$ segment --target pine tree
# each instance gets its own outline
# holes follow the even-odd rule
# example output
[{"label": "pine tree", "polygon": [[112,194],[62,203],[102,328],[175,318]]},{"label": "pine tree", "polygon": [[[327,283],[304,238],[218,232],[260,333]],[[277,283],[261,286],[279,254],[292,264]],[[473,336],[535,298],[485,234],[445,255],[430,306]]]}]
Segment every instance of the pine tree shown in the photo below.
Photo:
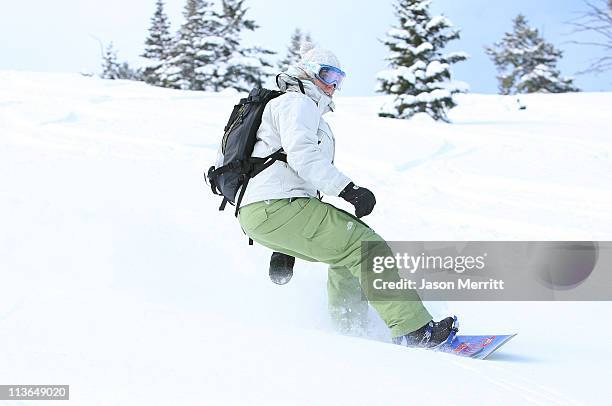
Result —
[{"label": "pine tree", "polygon": [[501,94],[532,93],[536,92],[557,93],[580,91],[573,84],[573,78],[563,78],[556,66],[563,53],[541,37],[538,30],[530,27],[525,16],[520,13],[513,21],[513,32],[505,34],[503,39],[492,46],[484,48],[498,69],[499,90]]},{"label": "pine tree", "polygon": [[295,64],[300,61],[300,56],[299,52],[302,42],[313,42],[309,33],[304,33],[298,28],[296,28],[291,36],[290,42],[287,48],[287,52],[285,58],[278,62],[278,68],[283,71],[287,69],[290,66]]},{"label": "pine tree", "polygon": [[114,48],[113,44],[111,41],[104,52],[102,59],[102,72],[100,77],[104,79],[120,79],[120,66],[117,60],[117,52]]},{"label": "pine tree", "polygon": [[276,53],[259,45],[240,50],[239,56],[231,61],[229,76],[238,78],[237,82],[231,82],[232,87],[239,91],[250,91],[252,87],[263,87],[265,80],[274,73],[273,63],[271,57]]},{"label": "pine tree", "polygon": [[245,0],[222,0],[221,6],[222,10],[221,16],[222,24],[220,34],[224,41],[217,49],[218,52],[212,74],[213,89],[218,90],[225,88],[233,88],[239,91],[248,91],[254,86],[261,86],[266,78],[272,74],[271,70],[272,64],[269,58],[274,52],[260,46],[242,47],[242,34],[244,30],[253,31],[258,28],[255,21],[246,17],[247,9],[244,4]]},{"label": "pine tree", "polygon": [[121,79],[131,80],[136,81],[143,81],[144,77],[143,72],[139,69],[133,69],[128,63],[124,61],[119,65],[119,69],[118,71],[120,80]]},{"label": "pine tree", "polygon": [[149,35],[145,41],[145,50],[142,56],[149,60],[149,65],[145,68],[143,73],[144,79],[147,83],[159,86],[166,86],[166,72],[171,55],[173,40],[170,31],[170,22],[164,10],[164,4],[163,0],[156,0],[156,9],[151,20],[151,25],[149,29]]},{"label": "pine tree", "polygon": [[142,74],[139,70],[131,68],[127,62],[118,63],[117,52],[114,47],[112,41],[107,47],[102,56],[102,72],[100,77],[104,79],[118,79],[135,80],[137,81],[142,80]]},{"label": "pine tree", "polygon": [[187,0],[184,12],[185,21],[179,30],[170,58],[165,80],[170,87],[194,90],[208,90],[213,88],[211,81],[212,69],[218,54],[218,47],[224,43],[223,39],[218,36],[221,21],[212,8],[212,3],[205,0]]},{"label": "pine tree", "polygon": [[420,112],[426,113],[436,120],[448,121],[447,110],[457,106],[452,95],[468,90],[465,83],[452,81],[450,66],[455,63],[466,60],[468,56],[462,52],[442,53],[448,42],[460,38],[459,31],[452,28],[452,23],[444,16],[430,16],[429,8],[432,0],[399,0],[394,7],[400,25],[389,30],[384,44],[390,49],[390,55],[386,58],[389,62],[389,69],[380,72],[377,76],[379,82],[377,91],[396,96],[394,100],[383,106],[379,115],[385,117],[407,119]]},{"label": "pine tree", "polygon": [[241,9],[243,1],[236,2],[235,0],[222,0],[219,18],[218,34],[222,41],[220,41],[219,46],[215,49],[216,53],[214,60],[214,64],[209,67],[209,76],[212,88],[215,92],[231,86],[232,83],[238,80],[230,76],[235,76],[235,72],[232,72],[233,60],[239,53],[240,41],[240,32],[243,27],[249,27],[253,31],[256,27],[255,22],[245,18],[246,10]]}]

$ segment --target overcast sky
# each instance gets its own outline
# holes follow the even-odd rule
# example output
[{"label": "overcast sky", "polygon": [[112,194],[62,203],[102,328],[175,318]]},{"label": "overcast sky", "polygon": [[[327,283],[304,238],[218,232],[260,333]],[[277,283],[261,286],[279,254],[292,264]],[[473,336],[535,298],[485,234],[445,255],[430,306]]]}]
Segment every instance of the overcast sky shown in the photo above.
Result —
[{"label": "overcast sky", "polygon": [[[136,65],[142,62],[138,56],[142,51],[155,0],[45,0],[21,1],[1,0],[0,15],[0,70],[15,70],[82,72],[99,72],[100,49],[96,38],[106,43],[113,41],[119,51],[119,58]],[[385,67],[386,48],[380,42],[388,28],[396,22],[391,1],[379,0],[305,0],[295,1],[247,0],[250,18],[255,19],[261,27],[255,32],[246,34],[244,40],[248,43],[257,43],[274,50],[284,52],[292,31],[296,26],[310,32],[317,43],[336,52],[348,74],[343,94],[353,96],[374,94],[375,74]],[[521,11],[527,16],[531,24],[540,29],[546,39],[565,51],[565,57],[559,66],[564,75],[573,75],[588,65],[588,61],[598,56],[597,49],[569,44],[570,39],[585,38],[568,35],[571,29],[564,23],[585,8],[581,0],[525,0],[503,1],[479,0],[433,0],[433,12],[446,14],[462,32],[462,39],[449,44],[448,51],[467,51],[473,58],[454,67],[455,78],[470,84],[472,92],[495,93],[497,89],[495,69],[483,50],[483,46],[499,40],[505,31],[511,30],[511,19]],[[590,75],[576,77],[576,83],[586,91],[612,91],[612,72],[600,76]],[[182,22],[182,11],[185,0],[166,0],[166,7],[175,31]]]}]

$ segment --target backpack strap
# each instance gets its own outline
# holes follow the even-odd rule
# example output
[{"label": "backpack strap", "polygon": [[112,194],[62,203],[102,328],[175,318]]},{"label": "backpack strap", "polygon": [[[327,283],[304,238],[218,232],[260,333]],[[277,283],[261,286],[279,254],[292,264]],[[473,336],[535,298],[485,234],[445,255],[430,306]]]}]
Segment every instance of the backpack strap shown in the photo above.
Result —
[{"label": "backpack strap", "polygon": [[228,202],[228,199],[224,197],[221,204],[219,208],[219,211],[223,211],[225,208]]},{"label": "backpack strap", "polygon": [[302,93],[305,94],[306,94],[305,91],[304,86],[302,82],[299,78],[296,78],[298,82],[299,87]]},{"label": "backpack strap", "polygon": [[[307,94],[305,92],[305,89],[303,83],[299,78],[291,76],[292,78],[297,80],[300,90],[303,94]],[[280,73],[276,76],[275,80],[278,88],[280,89],[279,78],[282,73]]]},{"label": "backpack strap", "polygon": [[[217,185],[216,179],[221,175],[227,172],[234,171],[238,171],[244,169],[250,169],[243,167],[250,164],[240,161],[234,161],[215,169],[214,165],[209,168],[207,176],[205,176],[205,180],[207,178],[210,183],[211,189],[214,194],[221,196],[223,195],[219,189]],[[225,207],[225,205],[222,206]]]},{"label": "backpack strap", "polygon": [[253,172],[250,177],[253,177],[260,173],[267,168],[272,165],[275,161],[287,162],[287,156],[282,148],[266,157],[262,158],[251,158],[253,165]]},{"label": "backpack strap", "polygon": [[221,196],[222,194],[218,188],[216,181],[216,177],[219,176],[215,174],[216,169],[215,166],[211,166],[208,170],[209,171],[204,173],[204,180],[207,185],[210,185],[213,194]]},{"label": "backpack strap", "polygon": [[235,217],[238,217],[238,215],[240,207],[241,202],[249,182],[251,178],[251,176],[245,175],[242,176],[243,179],[240,192],[238,197],[236,201]]},{"label": "backpack strap", "polygon": [[252,157],[249,161],[251,168],[247,173],[242,176],[242,183],[240,192],[236,202],[235,216],[237,217],[240,208],[241,202],[249,182],[251,178],[257,175],[269,167],[277,161],[287,162],[287,157],[282,148],[265,157]]}]

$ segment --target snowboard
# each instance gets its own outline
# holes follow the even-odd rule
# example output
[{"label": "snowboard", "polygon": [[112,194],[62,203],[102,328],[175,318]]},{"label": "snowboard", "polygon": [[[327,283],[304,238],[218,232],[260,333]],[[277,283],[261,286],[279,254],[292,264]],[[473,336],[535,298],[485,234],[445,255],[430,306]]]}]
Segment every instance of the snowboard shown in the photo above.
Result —
[{"label": "snowboard", "polygon": [[512,334],[510,335],[457,335],[437,348],[438,351],[454,354],[459,356],[477,359],[485,359],[518,334]]}]

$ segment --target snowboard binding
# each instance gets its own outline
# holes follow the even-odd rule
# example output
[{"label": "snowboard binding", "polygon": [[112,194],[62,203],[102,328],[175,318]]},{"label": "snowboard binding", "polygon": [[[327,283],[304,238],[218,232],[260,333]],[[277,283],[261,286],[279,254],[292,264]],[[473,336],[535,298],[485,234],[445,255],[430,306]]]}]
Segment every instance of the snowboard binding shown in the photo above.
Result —
[{"label": "snowboard binding", "polygon": [[435,347],[433,349],[437,350],[451,347],[457,336],[457,335],[459,328],[459,324],[458,319],[456,315],[454,315],[453,318],[453,323],[450,334],[449,335],[446,340]]},{"label": "snowboard binding", "polygon": [[458,331],[458,321],[456,316],[448,317],[438,322],[431,321],[419,329],[403,336],[392,338],[393,343],[409,347],[424,348],[432,350],[438,349],[446,345],[450,345],[455,338]]}]

